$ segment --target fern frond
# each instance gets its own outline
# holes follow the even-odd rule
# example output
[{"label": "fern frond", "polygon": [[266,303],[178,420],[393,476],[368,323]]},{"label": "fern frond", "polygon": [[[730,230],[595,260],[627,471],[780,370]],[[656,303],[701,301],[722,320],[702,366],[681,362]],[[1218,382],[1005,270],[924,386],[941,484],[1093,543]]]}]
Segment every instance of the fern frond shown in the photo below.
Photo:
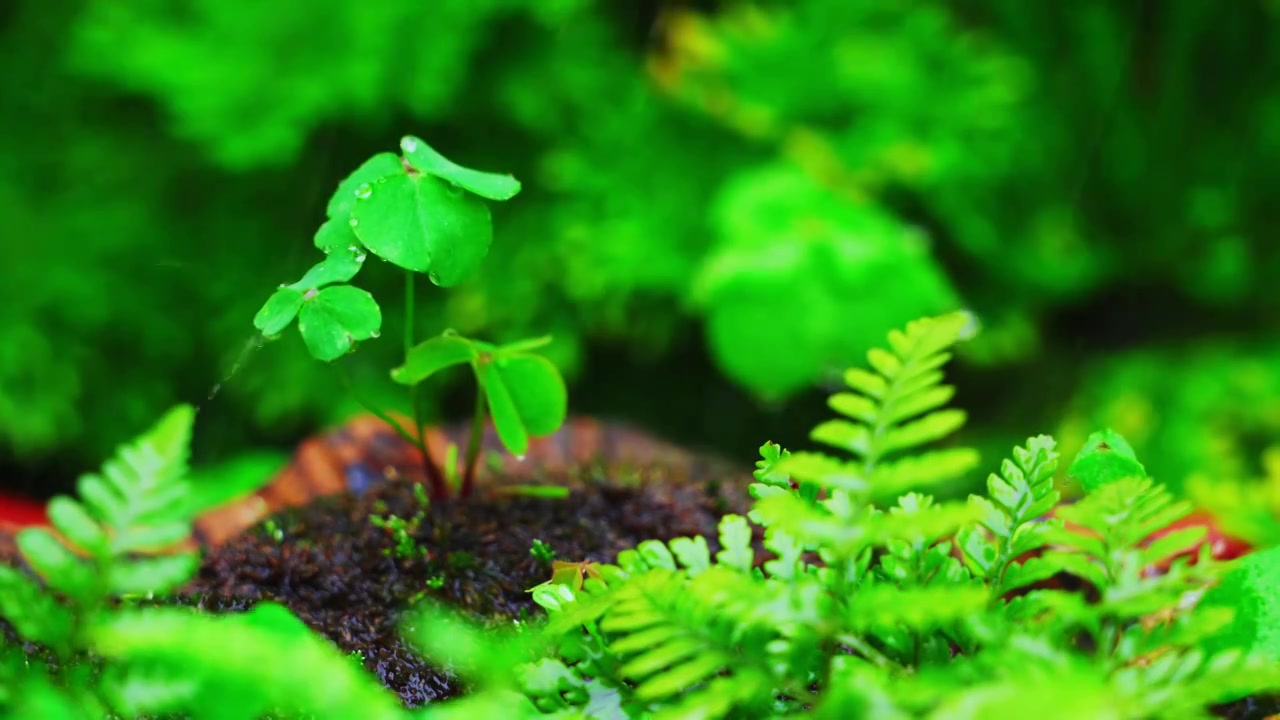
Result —
[{"label": "fern frond", "polygon": [[1037,521],[1057,503],[1059,496],[1053,485],[1053,476],[1057,468],[1058,456],[1054,439],[1046,434],[1027,439],[1024,446],[1014,448],[1013,457],[1003,460],[999,474],[991,473],[987,479],[988,497],[970,495],[970,503],[979,515],[978,523],[959,532],[957,540],[967,566],[978,575],[990,581],[994,598],[998,598],[1013,590],[1048,578],[1061,569],[1046,561],[1034,559],[1025,565],[1019,565],[1016,559],[1027,553],[1042,548],[1050,542],[1053,530],[1063,524],[1058,520]]},{"label": "fern frond", "polygon": [[[1158,530],[1167,527],[1191,512],[1189,501],[1175,499],[1166,487],[1146,477],[1123,477],[1103,485],[1077,503],[1062,508],[1058,514],[1064,520],[1079,526],[1102,540],[1108,548],[1116,549],[1133,548]],[[1185,542],[1190,534],[1177,533],[1178,537]]]},{"label": "fern frond", "polygon": [[686,581],[674,571],[658,568],[631,578],[617,590],[617,598],[600,623],[600,629],[614,636],[607,647],[622,658],[619,675],[635,683],[635,698],[645,702],[668,701],[680,695],[716,693],[721,685],[707,682],[727,670],[735,676],[737,689],[755,688],[756,698],[730,697],[714,702],[736,704],[750,699],[749,705],[766,706],[775,695],[764,647],[776,635],[768,618],[753,619],[753,599],[763,599],[752,576],[718,565]]},{"label": "fern frond", "polygon": [[940,369],[951,357],[947,349],[959,340],[973,318],[963,312],[915,321],[889,335],[890,349],[875,348],[866,355],[872,370],[853,368],[845,372],[844,380],[852,392],[835,393],[829,400],[829,406],[843,417],[825,421],[813,429],[810,439],[854,456],[855,462],[840,462],[816,453],[797,453],[776,463],[776,470],[817,486],[848,491],[860,496],[872,489],[876,497],[894,497],[909,488],[950,480],[968,471],[978,462],[977,454],[970,450],[954,450],[926,458],[907,458],[889,464],[890,457],[916,451],[921,447],[950,435],[966,422],[965,412],[944,407],[954,396],[954,387],[942,385],[943,375]]},{"label": "fern frond", "polygon": [[165,593],[189,579],[199,560],[193,551],[152,558],[131,558],[132,553],[160,550],[190,535],[191,519],[178,503],[192,492],[186,474],[194,407],[182,405],[175,407],[136,440],[120,447],[115,456],[104,464],[101,474],[85,474],[78,482],[80,500],[65,496],[54,497],[49,504],[49,518],[61,538],[42,528],[29,528],[18,534],[17,543],[27,561],[51,587],[86,605],[103,595],[142,592]]}]

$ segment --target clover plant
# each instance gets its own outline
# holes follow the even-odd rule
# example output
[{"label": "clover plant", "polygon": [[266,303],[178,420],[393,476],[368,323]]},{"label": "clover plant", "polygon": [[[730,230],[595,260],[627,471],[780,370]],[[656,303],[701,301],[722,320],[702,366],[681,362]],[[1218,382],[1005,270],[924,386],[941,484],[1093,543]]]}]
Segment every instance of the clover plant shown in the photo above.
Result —
[{"label": "clover plant", "polygon": [[267,337],[275,337],[294,321],[312,357],[329,363],[351,353],[359,343],[379,337],[382,323],[381,308],[370,293],[349,284],[371,253],[405,270],[405,364],[391,372],[394,380],[408,387],[415,428],[410,431],[378,408],[368,407],[420,450],[434,498],[449,494],[451,474],[434,463],[425,433],[417,385],[433,374],[452,365],[470,363],[478,385],[474,422],[459,490],[463,497],[472,492],[485,416],[491,416],[502,444],[515,455],[524,455],[530,438],[554,433],[567,413],[567,391],[559,371],[550,361],[531,352],[551,341],[546,337],[499,346],[470,339],[448,330],[419,344],[414,336],[415,277],[424,273],[437,287],[453,287],[471,275],[487,254],[494,233],[487,201],[506,201],[522,189],[515,177],[470,169],[453,163],[416,137],[405,136],[400,143],[401,154],[383,152],[372,157],[341,182],[327,206],[327,219],[315,234],[315,245],[326,256],[294,283],[279,286],[258,312],[253,323]]}]

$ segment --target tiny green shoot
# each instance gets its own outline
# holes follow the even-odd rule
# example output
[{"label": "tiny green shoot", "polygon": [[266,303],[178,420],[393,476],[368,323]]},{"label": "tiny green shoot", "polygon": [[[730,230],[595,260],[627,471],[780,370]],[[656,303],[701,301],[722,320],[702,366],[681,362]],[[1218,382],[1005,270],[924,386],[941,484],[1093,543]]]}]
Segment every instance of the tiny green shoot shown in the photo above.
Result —
[{"label": "tiny green shoot", "polygon": [[555,560],[556,553],[552,547],[540,539],[535,538],[532,542],[530,553],[539,563],[548,564]]}]

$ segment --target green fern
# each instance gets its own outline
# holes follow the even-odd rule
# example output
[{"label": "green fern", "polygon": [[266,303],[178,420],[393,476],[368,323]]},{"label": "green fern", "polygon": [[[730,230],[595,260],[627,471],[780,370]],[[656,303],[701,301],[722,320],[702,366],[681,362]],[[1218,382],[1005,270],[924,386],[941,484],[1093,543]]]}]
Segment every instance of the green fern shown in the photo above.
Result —
[{"label": "green fern", "polygon": [[828,420],[817,426],[810,435],[813,440],[854,455],[857,462],[834,462],[830,457],[815,453],[797,453],[779,464],[779,470],[826,487],[866,492],[874,498],[894,498],[912,488],[944,482],[960,476],[978,463],[978,456],[972,449],[956,448],[891,459],[945,437],[965,425],[965,412],[944,407],[954,395],[954,387],[942,384],[941,367],[952,357],[948,349],[963,337],[973,320],[966,312],[939,317],[919,320],[889,334],[890,349],[875,348],[867,353],[873,371],[856,368],[848,370],[843,378],[852,391],[832,395],[828,404],[845,418]]},{"label": "green fern", "polygon": [[135,593],[166,593],[185,582],[195,570],[199,559],[193,551],[139,558],[139,553],[162,549],[188,537],[191,531],[190,517],[175,516],[169,509],[191,491],[186,477],[189,439],[195,409],[178,405],[133,443],[121,447],[99,474],[85,474],[77,484],[82,501],[66,496],[55,496],[48,504],[49,519],[58,534],[42,528],[29,528],[18,533],[17,544],[26,562],[38,573],[45,584],[71,601],[75,613],[45,596],[37,585],[13,568],[0,568],[1,614],[11,620],[20,633],[64,652],[79,641],[76,634],[79,622],[113,596]]},{"label": "green fern", "polygon": [[[857,369],[846,374],[854,393],[839,393],[830,404],[846,418],[820,424],[813,438],[855,455],[853,462],[814,452],[789,452],[770,442],[760,448],[749,520],[763,529],[763,547],[772,556],[756,564],[748,519],[728,515],[721,526],[717,555],[702,537],[643,542],[579,587],[553,583],[534,588],[534,599],[550,613],[544,630],[557,655],[528,669],[523,687],[541,710],[563,717],[887,717],[1003,717],[1047,699],[1054,704],[1045,717],[1194,717],[1209,705],[1280,687],[1280,673],[1253,658],[1200,652],[1199,645],[1229,621],[1231,612],[1194,603],[1222,566],[1202,553],[1195,565],[1183,558],[1159,575],[1148,571],[1153,562],[1194,548],[1203,531],[1183,529],[1148,543],[1148,536],[1186,512],[1162,487],[1132,471],[1137,459],[1087,453],[1091,493],[1047,520],[1059,498],[1053,484],[1059,457],[1052,437],[1033,436],[987,478],[987,495],[947,504],[908,488],[954,479],[971,469],[977,457],[970,449],[922,450],[959,427],[964,416],[943,407],[952,396],[939,371],[966,320],[959,315],[914,323],[869,357],[874,373]],[[1093,584],[1096,596],[1036,584],[1065,571]]]},{"label": "green fern", "polygon": [[1000,474],[992,473],[987,480],[988,497],[973,495],[970,500],[980,514],[979,523],[961,530],[957,539],[967,565],[974,574],[990,583],[994,601],[1017,589],[1048,578],[1056,572],[1054,568],[1035,559],[1017,563],[1018,558],[1042,548],[1050,542],[1050,533],[1062,526],[1061,520],[1040,518],[1058,503],[1059,493],[1054,489],[1053,476],[1059,464],[1055,441],[1050,436],[1042,435],[1028,439],[1024,447],[1014,448],[1012,459],[1003,460]]}]

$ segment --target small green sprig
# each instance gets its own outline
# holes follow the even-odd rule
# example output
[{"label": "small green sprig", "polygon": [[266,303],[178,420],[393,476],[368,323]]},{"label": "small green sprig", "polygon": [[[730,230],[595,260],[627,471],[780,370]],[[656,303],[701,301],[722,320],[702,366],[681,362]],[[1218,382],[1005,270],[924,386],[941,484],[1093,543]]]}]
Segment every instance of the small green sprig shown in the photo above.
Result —
[{"label": "small green sprig", "polygon": [[326,209],[328,217],[315,235],[315,244],[326,256],[294,283],[280,286],[258,311],[253,324],[267,337],[275,337],[296,320],[304,342],[314,358],[329,363],[351,353],[360,342],[379,337],[382,323],[381,309],[371,294],[350,284],[371,253],[405,270],[405,364],[391,373],[396,382],[407,386],[414,427],[406,429],[380,409],[358,400],[420,450],[433,498],[443,499],[453,491],[447,472],[435,464],[424,429],[418,385],[438,371],[456,364],[470,363],[477,382],[477,399],[463,476],[457,492],[465,498],[473,489],[485,416],[491,416],[504,446],[516,456],[526,453],[529,438],[553,433],[567,414],[567,391],[556,366],[531,351],[550,342],[546,337],[498,347],[448,332],[419,344],[414,334],[415,274],[426,274],[432,283],[443,288],[455,286],[474,272],[487,254],[493,238],[492,220],[486,201],[507,201],[519,192],[522,185],[512,176],[474,170],[454,164],[417,137],[405,136],[400,143],[401,154],[379,153],[341,182]]},{"label": "small green sprig", "polygon": [[542,564],[549,565],[556,559],[556,552],[550,545],[539,539],[535,538],[532,542],[530,550],[530,555],[538,562]]}]

